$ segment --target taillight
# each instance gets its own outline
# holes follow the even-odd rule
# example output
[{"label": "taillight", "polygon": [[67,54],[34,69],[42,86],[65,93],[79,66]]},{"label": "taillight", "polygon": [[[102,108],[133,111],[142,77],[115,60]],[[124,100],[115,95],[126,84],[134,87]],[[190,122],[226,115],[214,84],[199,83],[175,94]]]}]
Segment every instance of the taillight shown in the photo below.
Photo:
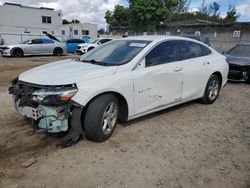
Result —
[{"label": "taillight", "polygon": [[227,59],[226,58],[225,61],[228,65],[229,63]]}]

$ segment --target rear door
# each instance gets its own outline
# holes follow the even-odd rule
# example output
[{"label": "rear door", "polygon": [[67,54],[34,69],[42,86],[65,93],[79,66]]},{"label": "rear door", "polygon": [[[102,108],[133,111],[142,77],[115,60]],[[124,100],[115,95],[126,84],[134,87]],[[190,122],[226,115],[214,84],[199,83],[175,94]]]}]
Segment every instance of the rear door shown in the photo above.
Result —
[{"label": "rear door", "polygon": [[185,40],[181,41],[179,57],[182,62],[183,70],[183,92],[182,94],[183,100],[189,100],[194,99],[203,95],[204,87],[205,87],[209,77],[210,71],[209,67],[210,65],[210,60],[208,55],[212,52],[206,47],[198,43],[191,41],[183,41]]},{"label": "rear door", "polygon": [[42,43],[43,41],[42,45],[42,49],[41,49],[44,54],[53,53],[54,47],[55,49],[55,42],[53,40],[47,39],[42,39]]}]

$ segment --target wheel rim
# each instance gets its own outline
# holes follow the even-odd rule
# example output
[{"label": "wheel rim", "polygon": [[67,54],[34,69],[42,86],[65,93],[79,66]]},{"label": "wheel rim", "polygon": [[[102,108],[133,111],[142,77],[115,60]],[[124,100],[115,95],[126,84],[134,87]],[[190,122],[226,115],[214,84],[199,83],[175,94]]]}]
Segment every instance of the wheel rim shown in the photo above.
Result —
[{"label": "wheel rim", "polygon": [[22,52],[19,50],[15,50],[13,54],[14,57],[21,57],[22,56]]},{"label": "wheel rim", "polygon": [[112,102],[110,103],[109,103],[104,111],[102,119],[102,130],[105,135],[106,135],[110,134],[113,130],[116,123],[118,111],[118,107],[117,107],[116,103]]},{"label": "wheel rim", "polygon": [[208,96],[210,100],[215,100],[218,94],[219,90],[219,84],[217,80],[212,80],[209,85],[208,92],[209,96]]}]

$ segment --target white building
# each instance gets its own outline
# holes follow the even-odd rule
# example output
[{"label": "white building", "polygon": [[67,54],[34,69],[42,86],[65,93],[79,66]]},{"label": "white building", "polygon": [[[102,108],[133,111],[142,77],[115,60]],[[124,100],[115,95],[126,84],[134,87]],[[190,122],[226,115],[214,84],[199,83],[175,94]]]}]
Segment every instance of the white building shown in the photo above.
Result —
[{"label": "white building", "polygon": [[63,39],[72,38],[79,38],[81,39],[84,35],[88,35],[90,38],[90,40],[96,39],[97,37],[97,26],[96,24],[88,23],[72,23],[70,24],[66,24],[61,26],[61,34]]},{"label": "white building", "polygon": [[56,11],[54,9],[42,7],[38,8],[34,7],[24,6],[20,4],[8,3],[4,3],[0,8],[0,33],[7,43],[19,42],[32,35],[42,35],[44,31],[56,35],[61,35],[60,27],[62,24],[62,15],[60,10]]},{"label": "white building", "polygon": [[73,24],[62,25],[62,14],[60,10],[55,10],[51,8],[39,7],[41,8],[26,6],[20,4],[10,3],[5,3],[1,6],[0,4],[0,35],[5,41],[5,43],[9,44],[18,43],[31,38],[38,38],[42,37],[44,32],[46,32],[56,36],[60,40],[64,40],[70,38],[81,38],[85,35],[89,35],[91,41],[97,37],[97,25],[89,23],[85,23]]}]

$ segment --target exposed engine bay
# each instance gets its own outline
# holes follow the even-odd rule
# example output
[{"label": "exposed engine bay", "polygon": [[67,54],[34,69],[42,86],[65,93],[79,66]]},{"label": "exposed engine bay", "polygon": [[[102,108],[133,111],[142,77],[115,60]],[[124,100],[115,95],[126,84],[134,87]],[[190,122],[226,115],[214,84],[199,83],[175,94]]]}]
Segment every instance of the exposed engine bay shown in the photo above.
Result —
[{"label": "exposed engine bay", "polygon": [[59,146],[66,147],[71,145],[78,140],[83,133],[80,121],[82,108],[80,105],[72,101],[71,99],[77,91],[77,87],[75,84],[60,86],[49,86],[39,85],[23,82],[18,80],[18,78],[12,81],[12,87],[9,88],[9,93],[13,96],[16,109],[24,118],[31,121],[33,126],[36,130],[36,132],[45,133],[51,133],[68,132],[68,134]]}]

